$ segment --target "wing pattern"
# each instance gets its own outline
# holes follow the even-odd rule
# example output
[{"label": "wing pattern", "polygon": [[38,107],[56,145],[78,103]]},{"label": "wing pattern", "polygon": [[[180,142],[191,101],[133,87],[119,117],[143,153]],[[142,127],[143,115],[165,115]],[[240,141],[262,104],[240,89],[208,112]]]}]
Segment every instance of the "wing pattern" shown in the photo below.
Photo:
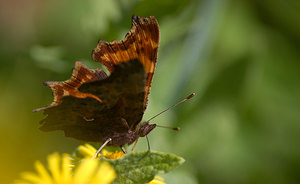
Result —
[{"label": "wing pattern", "polygon": [[39,128],[44,131],[63,130],[66,136],[80,140],[90,142],[102,142],[111,137],[115,137],[119,140],[115,142],[113,141],[109,144],[117,146],[133,142],[135,138],[129,138],[129,132],[135,131],[136,127],[139,123],[147,106],[148,98],[156,63],[159,40],[159,31],[158,24],[154,16],[145,18],[134,16],[132,18],[132,27],[130,31],[123,40],[110,42],[110,43],[100,40],[96,48],[93,52],[93,59],[103,64],[111,73],[109,78],[104,71],[100,69],[88,69],[81,61],[76,61],[71,78],[65,81],[59,82],[53,81],[44,83],[52,89],[54,100],[50,105],[34,110],[39,111],[43,110],[47,117],[41,121],[42,126]]},{"label": "wing pattern", "polygon": [[[109,77],[99,80],[88,82],[81,85],[78,89],[80,94],[89,94],[89,96],[85,98],[80,98],[70,95],[55,98],[61,99],[59,104],[51,105],[45,108],[41,108],[47,116],[44,120],[41,121],[42,126],[39,128],[44,131],[64,130],[66,137],[72,137],[79,140],[90,142],[102,142],[115,134],[125,134],[131,129],[135,130],[135,127],[140,121],[143,115],[143,107],[142,102],[144,97],[145,73],[144,68],[138,60],[132,60],[132,61],[118,65]],[[95,98],[103,99],[101,103]],[[66,82],[58,82],[59,86]]]},{"label": "wing pattern", "polygon": [[114,71],[115,65],[119,64],[117,63],[127,62],[131,60],[138,59],[143,65],[145,69],[146,73],[146,80],[144,102],[144,110],[146,109],[152,81],[157,59],[158,50],[159,42],[159,28],[158,23],[155,17],[151,16],[146,18],[140,17],[134,15],[132,18],[132,27],[130,31],[123,40],[119,41],[106,42],[105,40],[101,39],[96,47],[93,52],[92,56],[94,60],[103,64],[110,72]]}]

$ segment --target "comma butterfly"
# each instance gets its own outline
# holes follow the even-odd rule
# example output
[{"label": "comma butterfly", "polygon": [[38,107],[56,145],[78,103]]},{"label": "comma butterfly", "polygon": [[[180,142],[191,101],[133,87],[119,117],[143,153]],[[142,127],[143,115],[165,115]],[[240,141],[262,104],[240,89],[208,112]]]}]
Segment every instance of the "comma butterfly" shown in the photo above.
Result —
[{"label": "comma butterfly", "polygon": [[117,41],[107,42],[101,39],[92,54],[94,60],[103,64],[111,74],[108,76],[102,69],[88,69],[81,61],[76,61],[71,78],[65,81],[59,82],[45,82],[44,84],[50,87],[53,92],[54,100],[49,106],[33,110],[38,111],[43,110],[47,117],[41,121],[41,130],[45,131],[64,130],[65,136],[74,138],[78,140],[89,142],[107,142],[109,146],[121,147],[126,144],[130,145],[140,137],[144,137],[156,127],[156,124],[149,124],[148,122],[140,123],[147,105],[153,76],[155,69],[159,44],[159,27],[156,18],[152,16],[146,18],[135,16],[132,17],[132,27],[123,40]]}]

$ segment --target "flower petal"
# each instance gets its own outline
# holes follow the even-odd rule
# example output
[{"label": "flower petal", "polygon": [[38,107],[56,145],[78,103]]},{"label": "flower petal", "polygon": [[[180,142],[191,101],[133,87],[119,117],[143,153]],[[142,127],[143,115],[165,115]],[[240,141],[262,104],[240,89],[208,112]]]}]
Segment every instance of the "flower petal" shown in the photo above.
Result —
[{"label": "flower petal", "polygon": [[65,153],[65,154],[62,155],[62,162],[61,179],[61,183],[65,184],[66,183],[72,183],[70,182],[71,180],[71,167],[72,169],[71,161],[71,157],[70,155]]},{"label": "flower petal", "polygon": [[54,184],[55,183],[59,183],[57,182],[61,181],[61,177],[60,172],[61,174],[60,163],[60,156],[57,152],[55,153],[54,153],[48,156],[48,167],[50,171],[51,175],[52,174]]},{"label": "flower petal", "polygon": [[23,178],[23,179],[31,182],[32,183],[41,183],[43,181],[40,176],[36,175],[35,173],[29,172],[24,172],[22,173],[21,174],[21,178]]},{"label": "flower petal", "polygon": [[53,182],[53,181],[50,176],[48,172],[45,167],[44,167],[40,161],[36,161],[35,164],[36,169],[39,175],[40,175],[41,181],[44,181],[41,183],[46,184],[52,184]]},{"label": "flower petal", "polygon": [[90,183],[97,184],[108,184],[112,182],[115,179],[116,175],[116,174],[112,166],[106,162],[102,162],[99,167],[96,174],[95,175],[94,180]]},{"label": "flower petal", "polygon": [[89,144],[84,144],[86,145],[80,145],[78,148],[78,149],[80,153],[81,154],[86,157],[93,157],[93,156],[96,152],[97,151],[93,146]]},{"label": "flower petal", "polygon": [[89,183],[91,177],[95,172],[96,166],[97,168],[98,160],[97,160],[83,159],[80,164],[76,170],[73,176],[73,183],[80,184]]}]

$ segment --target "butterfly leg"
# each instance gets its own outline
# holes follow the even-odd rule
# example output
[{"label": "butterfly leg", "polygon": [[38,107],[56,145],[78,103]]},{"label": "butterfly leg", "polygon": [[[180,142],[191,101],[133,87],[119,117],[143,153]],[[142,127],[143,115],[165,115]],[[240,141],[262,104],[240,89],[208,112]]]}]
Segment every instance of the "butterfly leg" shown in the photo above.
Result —
[{"label": "butterfly leg", "polygon": [[108,138],[101,146],[97,151],[92,158],[93,159],[95,159],[100,152],[112,139],[110,138]]},{"label": "butterfly leg", "polygon": [[148,150],[150,153],[150,145],[149,140],[147,134],[146,137],[148,146]]},{"label": "butterfly leg", "polygon": [[120,147],[124,154],[126,154],[127,153],[124,147],[122,146],[120,146]]},{"label": "butterfly leg", "polygon": [[131,150],[131,152],[134,150],[139,139],[139,137],[138,137],[135,142]]}]

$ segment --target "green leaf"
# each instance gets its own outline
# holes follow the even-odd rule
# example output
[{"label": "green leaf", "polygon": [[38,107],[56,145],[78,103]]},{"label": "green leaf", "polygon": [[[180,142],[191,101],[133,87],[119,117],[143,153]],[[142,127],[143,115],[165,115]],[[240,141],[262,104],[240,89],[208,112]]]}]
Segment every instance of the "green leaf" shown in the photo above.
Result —
[{"label": "green leaf", "polygon": [[156,174],[163,174],[182,164],[185,160],[178,156],[169,153],[165,153],[150,151],[152,152],[146,151],[142,152],[135,152],[124,155],[122,158],[113,160],[107,160],[115,169],[117,173],[117,177],[113,183],[116,184],[120,183],[124,184],[141,183],[146,183],[152,180]]}]

